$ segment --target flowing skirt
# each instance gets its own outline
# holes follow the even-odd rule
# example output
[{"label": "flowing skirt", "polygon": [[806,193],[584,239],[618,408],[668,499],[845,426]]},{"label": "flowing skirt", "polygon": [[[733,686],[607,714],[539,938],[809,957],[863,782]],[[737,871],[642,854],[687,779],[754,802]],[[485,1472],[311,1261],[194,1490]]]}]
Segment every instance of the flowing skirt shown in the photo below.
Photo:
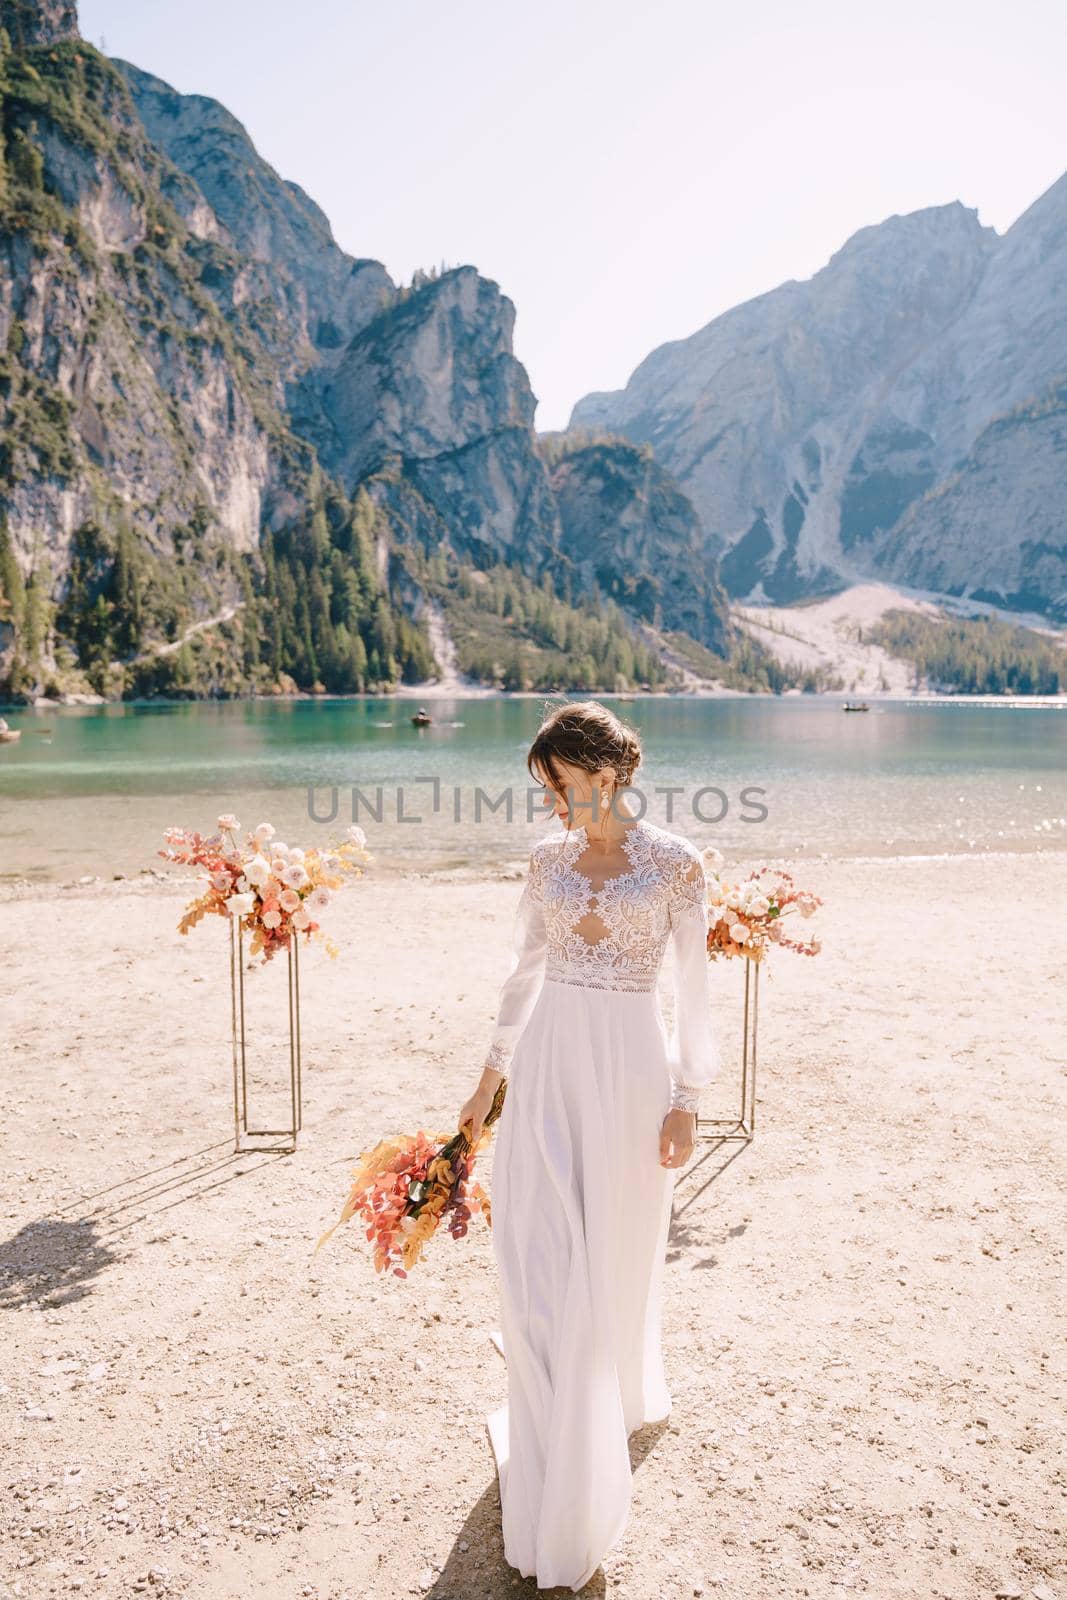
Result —
[{"label": "flowing skirt", "polygon": [[604,991],[546,980],[512,1058],[505,1104],[497,1128],[492,1181],[492,1237],[500,1288],[500,1342],[507,1366],[507,1401],[486,1418],[498,1471],[505,1557],[524,1577],[536,1577],[538,1586],[582,1588],[627,1526],[633,1488],[627,1437],[636,1427],[667,1417],[672,1405],[663,1367],[660,1331],[664,1261],[676,1170],[659,1165],[659,1130],[671,1102],[666,1032],[657,994]]}]

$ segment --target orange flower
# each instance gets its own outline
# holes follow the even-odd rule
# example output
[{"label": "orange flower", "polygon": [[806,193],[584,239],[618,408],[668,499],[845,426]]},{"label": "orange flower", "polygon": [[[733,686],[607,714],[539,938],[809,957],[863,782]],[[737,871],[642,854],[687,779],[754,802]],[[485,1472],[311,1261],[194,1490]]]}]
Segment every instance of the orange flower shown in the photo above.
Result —
[{"label": "orange flower", "polygon": [[362,1155],[339,1221],[318,1239],[315,1253],[339,1226],[357,1214],[365,1221],[367,1239],[374,1244],[374,1266],[379,1273],[389,1267],[402,1279],[421,1257],[423,1248],[447,1216],[449,1232],[456,1238],[465,1236],[472,1213],[480,1209],[491,1227],[489,1199],[479,1184],[468,1187],[477,1154],[489,1143],[492,1127],[503,1108],[506,1080],[498,1088],[476,1146],[462,1130],[446,1138],[430,1139],[422,1129],[414,1135],[388,1136]]}]

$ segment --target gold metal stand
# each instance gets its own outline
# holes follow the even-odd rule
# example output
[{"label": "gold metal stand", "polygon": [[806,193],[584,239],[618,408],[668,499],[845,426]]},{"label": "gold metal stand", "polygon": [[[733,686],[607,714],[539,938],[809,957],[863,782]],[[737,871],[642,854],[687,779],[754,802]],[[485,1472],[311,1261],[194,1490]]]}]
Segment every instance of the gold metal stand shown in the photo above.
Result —
[{"label": "gold metal stand", "polygon": [[[288,949],[288,991],[291,1119],[290,1127],[275,1129],[249,1127],[244,992],[243,919],[234,915],[230,920],[230,953],[235,1151],[295,1152],[302,1123],[302,1096],[299,973],[299,944],[294,930]],[[241,1142],[262,1137],[286,1137],[292,1142],[286,1146],[266,1146]]]},{"label": "gold metal stand", "polygon": [[740,957],[745,967],[743,1033],[742,1041],[740,1110],[737,1118],[715,1118],[698,1116],[696,1126],[697,1138],[720,1141],[737,1140],[747,1143],[753,1139],[755,1131],[755,1102],[757,1055],[758,1005],[760,963],[745,957]]}]

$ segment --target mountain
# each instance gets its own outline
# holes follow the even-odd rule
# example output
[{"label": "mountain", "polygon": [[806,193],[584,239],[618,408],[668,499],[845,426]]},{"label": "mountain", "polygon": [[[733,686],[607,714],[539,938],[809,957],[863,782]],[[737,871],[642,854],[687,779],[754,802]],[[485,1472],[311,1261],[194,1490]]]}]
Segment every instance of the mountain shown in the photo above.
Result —
[{"label": "mountain", "polygon": [[17,50],[78,37],[77,7],[73,0],[4,0],[0,22]]},{"label": "mountain", "polygon": [[[242,599],[241,559],[258,548],[262,524],[305,501],[313,453],[292,434],[281,408],[281,387],[257,337],[253,299],[244,300],[244,264],[212,227],[192,232],[163,193],[183,191],[192,208],[191,186],[150,144],[131,104],[124,78],[109,61],[69,34],[68,7],[40,7],[36,36],[44,33],[50,12],[61,11],[55,38],[20,52],[7,41],[29,31],[29,6],[2,8],[3,188],[0,197],[0,538],[5,606],[0,611],[0,674],[28,687],[64,647],[77,658],[88,651],[85,617],[71,617],[65,641],[53,640],[56,617],[74,588],[97,613],[98,644],[133,650],[144,631],[168,640],[182,620],[236,605]],[[130,567],[134,549],[143,601],[110,639],[104,615],[120,564]]]},{"label": "mountain", "polygon": [[533,435],[534,400],[525,371],[511,352],[515,309],[498,287],[467,266],[439,276],[421,273],[407,290],[395,285],[379,262],[349,258],[337,245],[324,215],[300,188],[283,180],[262,160],[242,126],[226,109],[207,97],[181,95],[159,79],[121,61],[138,112],[150,137],[196,186],[232,243],[259,266],[277,313],[260,328],[286,378],[285,408],[296,431],[314,445],[321,464],[351,491],[373,479],[376,501],[410,510],[410,497],[395,491],[396,471],[421,500],[419,524],[424,542],[444,538],[484,559],[543,550],[556,542],[559,524]]},{"label": "mountain", "polygon": [[1014,607],[1067,616],[1067,544],[1062,533],[1067,499],[1057,440],[1058,387],[1067,377],[1067,177],[1063,178],[1000,237],[959,203],[895,217],[855,234],[810,281],[792,281],[719,317],[691,337],[662,346],[641,363],[622,392],[589,395],[573,409],[572,428],[603,427],[650,445],[699,512],[708,553],[719,557],[724,585],[733,596],[784,601],[824,593],[871,575]]},{"label": "mountain", "polygon": [[656,628],[685,632],[695,639],[725,638],[729,626],[726,596],[704,559],[702,529],[691,502],[655,460],[650,447],[636,447],[624,439],[583,441],[563,438],[545,446],[551,467],[550,482],[560,513],[562,547],[585,589],[595,587]]},{"label": "mountain", "polygon": [[180,94],[163,81],[125,61],[116,61],[131,91],[133,104],[150,140],[196,188],[180,183],[172,199],[194,233],[200,225],[225,237],[247,262],[259,264],[259,281],[274,300],[278,317],[263,332],[270,337],[287,378],[299,374],[315,359],[340,351],[394,296],[397,288],[379,261],[350,259],[337,245],[325,215],[298,185],[283,180],[260,156],[242,124],[219,103],[205,96]]},{"label": "mountain", "polygon": [[535,403],[525,370],[512,354],[513,304],[469,266],[423,283],[356,334],[335,363],[313,369],[293,397],[294,416],[328,468],[349,488],[377,476],[379,502],[396,505],[395,478],[421,501],[428,524],[422,540],[448,536],[456,549],[480,559],[508,558],[532,573],[551,560],[559,539],[559,517],[533,431]]},{"label": "mountain", "polygon": [[1065,486],[1067,482],[1067,381],[1053,386],[1042,399],[1021,406],[984,428],[958,468],[939,481],[936,490],[915,500],[888,534],[878,550],[877,567],[900,583],[956,594],[965,592],[976,600],[997,604],[1007,594],[1016,608],[1067,616],[1067,546],[1064,534]]},{"label": "mountain", "polygon": [[[436,670],[426,616],[447,627],[449,594],[459,595],[470,654],[494,679],[525,659],[521,649],[476,650],[467,570],[513,569],[528,619],[552,612],[551,633],[580,642],[583,614],[604,623],[613,594],[624,607],[611,627],[627,629],[648,613],[648,573],[670,563],[680,517],[665,492],[648,501],[640,474],[632,484],[643,543],[641,579],[628,588],[622,551],[614,564],[601,536],[605,519],[587,494],[582,502],[600,548],[595,569],[580,557],[572,502],[566,523],[533,427],[534,396],[512,349],[514,306],[468,265],[396,286],[379,262],[346,255],[314,201],[262,161],[242,125],[214,100],[180,93],[128,63],[110,61],[78,36],[74,8],[57,0],[0,0],[0,425],[0,692],[25,696],[90,688],[104,695],[380,688]],[[603,628],[604,652],[579,651],[586,686],[619,687],[635,651],[614,651]],[[692,614],[705,646],[727,648],[726,606],[712,569],[702,583],[710,601]],[[507,581],[493,579],[493,594],[511,596]],[[545,671],[567,672],[558,652]]]}]

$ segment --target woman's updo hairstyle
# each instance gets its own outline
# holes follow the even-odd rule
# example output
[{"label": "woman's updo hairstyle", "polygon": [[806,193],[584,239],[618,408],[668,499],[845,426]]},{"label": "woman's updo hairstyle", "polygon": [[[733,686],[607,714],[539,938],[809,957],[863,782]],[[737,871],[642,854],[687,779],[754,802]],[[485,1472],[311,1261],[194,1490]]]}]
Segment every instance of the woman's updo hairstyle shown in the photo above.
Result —
[{"label": "woman's updo hairstyle", "polygon": [[591,773],[610,767],[616,771],[616,788],[628,787],[641,761],[642,752],[638,732],[598,702],[590,700],[561,705],[546,717],[530,748],[527,760],[528,770],[538,781],[545,775],[559,794],[565,793],[565,783],[557,763],[562,762]]}]

